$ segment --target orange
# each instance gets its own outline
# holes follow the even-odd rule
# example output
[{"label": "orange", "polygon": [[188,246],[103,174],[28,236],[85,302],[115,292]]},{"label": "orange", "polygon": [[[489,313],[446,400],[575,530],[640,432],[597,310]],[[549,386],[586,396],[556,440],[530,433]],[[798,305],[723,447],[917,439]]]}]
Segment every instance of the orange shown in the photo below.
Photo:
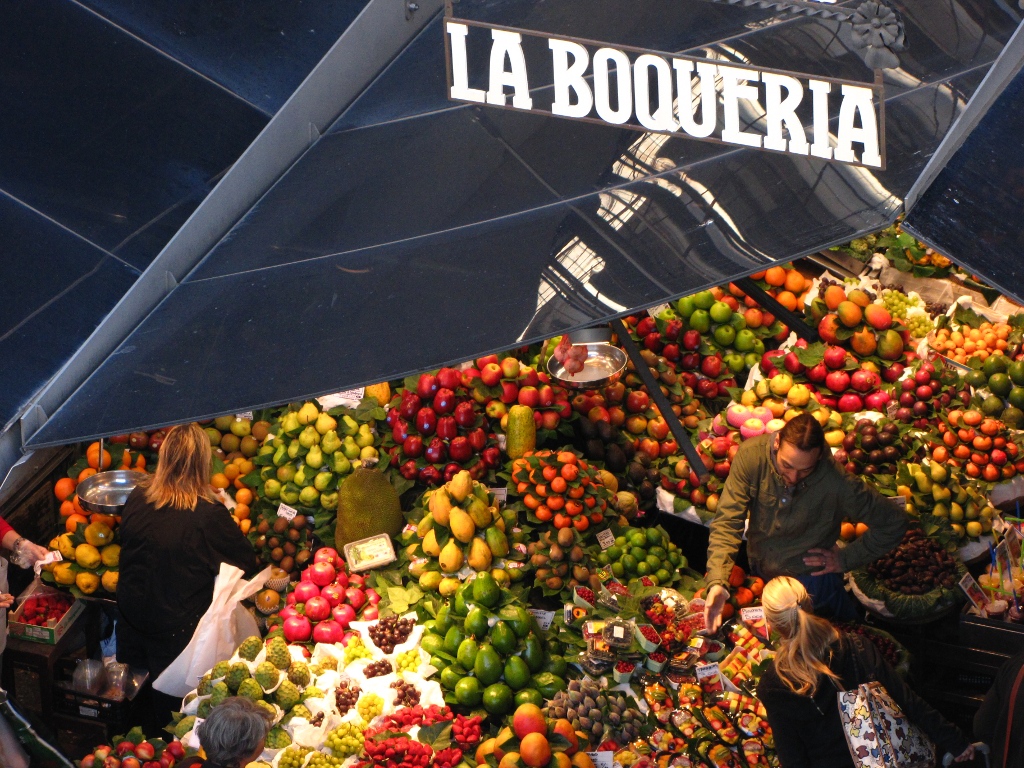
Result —
[{"label": "orange", "polygon": [[222,473],[215,473],[211,479],[211,484],[214,488],[221,489],[226,489],[230,483],[227,477]]},{"label": "orange", "polygon": [[60,508],[60,515],[63,517],[67,517],[75,513],[75,506],[71,500],[66,500],[61,503]]},{"label": "orange", "polygon": [[80,499],[77,494],[71,498],[76,513],[81,515],[84,517],[88,517],[89,513],[82,507]]},{"label": "orange", "polygon": [[552,493],[561,494],[565,493],[567,486],[565,479],[559,476],[555,476],[550,483],[550,488]]},{"label": "orange", "polygon": [[567,465],[576,465],[578,462],[578,457],[573,453],[569,451],[560,451],[557,455],[556,459],[559,463]]},{"label": "orange", "polygon": [[81,482],[88,477],[97,474],[97,470],[91,467],[87,467],[80,472],[77,478],[77,482]]},{"label": "orange", "polygon": [[756,272],[751,274],[750,276],[752,280],[759,280],[764,279],[766,275],[766,271]]},{"label": "orange", "polygon": [[735,613],[734,606],[728,602],[724,604],[722,611],[722,616],[723,620],[727,620],[733,617]]},{"label": "orange", "polygon": [[546,465],[542,471],[544,479],[549,482],[558,476],[558,469],[551,465]]},{"label": "orange", "polygon": [[574,464],[567,464],[561,468],[561,476],[566,482],[571,482],[577,479],[579,475],[579,467]]},{"label": "orange", "polygon": [[857,523],[855,528],[857,537],[859,537],[866,533],[868,529],[867,525],[861,522]]},{"label": "orange", "polygon": [[748,606],[753,602],[754,596],[752,591],[745,587],[738,587],[735,592],[735,597],[737,604],[741,607]]},{"label": "orange", "polygon": [[248,504],[238,503],[233,511],[233,515],[239,520],[244,520],[250,518],[251,510]]},{"label": "orange", "polygon": [[97,523],[101,524],[109,528],[113,528],[116,523],[116,519],[114,516],[95,513],[89,516],[90,524]]},{"label": "orange", "polygon": [[856,534],[856,530],[854,524],[847,522],[841,524],[840,536],[842,540],[849,541],[855,538]]},{"label": "orange", "polygon": [[249,505],[252,503],[254,496],[253,492],[249,488],[238,489],[235,495],[235,501],[241,505]]},{"label": "orange", "polygon": [[535,516],[542,522],[549,522],[552,518],[552,512],[550,508],[545,505],[539,505],[534,511]]},{"label": "orange", "polygon": [[802,293],[806,286],[806,282],[802,274],[795,269],[787,271],[784,285],[786,290],[796,294]]},{"label": "orange", "polygon": [[80,514],[76,513],[67,517],[65,525],[66,527],[66,531],[70,533],[75,533],[75,532],[79,523],[88,525],[88,518]]},{"label": "orange", "polygon": [[738,587],[743,585],[747,576],[741,567],[734,565],[731,572],[728,581],[730,587]]},{"label": "orange", "polygon": [[233,463],[226,466],[223,473],[226,478],[230,481],[232,481],[239,477],[239,469],[237,465]]},{"label": "orange", "polygon": [[546,506],[553,511],[558,511],[564,508],[565,504],[565,500],[563,496],[557,495],[552,495],[547,497],[546,502]]},{"label": "orange", "polygon": [[779,303],[791,311],[797,309],[797,299],[793,292],[786,290],[780,292],[776,298]]},{"label": "orange", "polygon": [[[97,448],[94,452],[91,446],[87,453],[87,460],[89,467],[96,469],[101,468],[99,455],[98,444],[93,444],[97,446]],[[110,467],[112,462],[112,458],[109,451],[103,450],[102,469],[106,469]]]},{"label": "orange", "polygon": [[69,477],[65,477],[60,479],[55,483],[54,492],[58,500],[65,501],[74,493],[77,482],[73,479]]},{"label": "orange", "polygon": [[785,268],[776,266],[768,269],[765,273],[764,279],[767,284],[775,287],[779,287],[785,285],[787,277]]}]

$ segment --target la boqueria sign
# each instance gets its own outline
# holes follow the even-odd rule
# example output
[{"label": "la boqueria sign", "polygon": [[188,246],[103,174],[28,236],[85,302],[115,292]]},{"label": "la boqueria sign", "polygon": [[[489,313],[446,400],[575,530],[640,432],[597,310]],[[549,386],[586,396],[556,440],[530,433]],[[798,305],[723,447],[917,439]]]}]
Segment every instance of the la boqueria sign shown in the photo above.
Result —
[{"label": "la boqueria sign", "polygon": [[460,101],[663,133],[874,168],[884,168],[884,99],[881,81],[869,84],[760,68],[751,65],[679,55],[549,35],[447,17],[445,34],[450,99]]}]

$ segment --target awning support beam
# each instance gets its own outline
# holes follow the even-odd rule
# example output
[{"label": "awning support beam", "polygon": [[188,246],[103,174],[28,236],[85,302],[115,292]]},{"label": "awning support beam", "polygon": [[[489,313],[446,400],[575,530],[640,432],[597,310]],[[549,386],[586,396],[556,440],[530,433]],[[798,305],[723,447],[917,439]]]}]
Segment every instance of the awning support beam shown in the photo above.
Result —
[{"label": "awning support beam", "polygon": [[817,331],[806,324],[802,318],[784,306],[762,289],[749,277],[732,281],[762,307],[769,311],[784,322],[790,330],[800,338],[812,343],[820,340]]}]

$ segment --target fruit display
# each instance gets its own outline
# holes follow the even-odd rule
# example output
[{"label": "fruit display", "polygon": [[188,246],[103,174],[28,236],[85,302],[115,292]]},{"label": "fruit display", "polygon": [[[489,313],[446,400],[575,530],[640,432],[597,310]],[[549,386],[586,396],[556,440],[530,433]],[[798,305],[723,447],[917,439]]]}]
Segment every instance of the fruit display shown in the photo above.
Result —
[{"label": "fruit display", "polygon": [[962,383],[957,372],[941,366],[937,367],[928,361],[919,361],[908,370],[900,369],[887,374],[891,377],[900,376],[894,387],[897,407],[893,415],[895,419],[905,424],[912,424],[919,429],[928,429],[935,414],[946,410],[952,405],[965,402],[968,398],[967,393],[962,390]]},{"label": "fruit display", "polygon": [[340,553],[351,542],[382,534],[393,537],[398,535],[405,522],[397,489],[393,486],[386,475],[378,468],[357,467],[342,484],[337,493],[337,508],[334,541],[335,547]]},{"label": "fruit display", "polygon": [[[880,366],[870,360],[860,361],[841,346],[816,344],[804,347],[799,344],[781,358],[785,370],[780,372],[776,366],[782,352],[766,353],[761,372],[767,377],[755,385],[754,394],[778,416],[781,411],[787,413],[792,409],[807,406],[810,401],[846,414],[866,410],[884,411],[892,397],[882,383],[895,380],[896,372],[902,370],[901,364],[896,363]],[[793,377],[806,378],[809,383],[806,387]],[[827,410],[819,419],[829,415]],[[817,416],[817,408],[811,412]]]},{"label": "fruit display", "polygon": [[999,418],[1016,430],[1024,426],[1024,366],[1024,361],[1012,360],[1004,354],[990,355],[980,366],[965,373],[964,380],[969,385],[980,402],[980,410],[987,416]]},{"label": "fruit display", "polygon": [[855,571],[853,575],[858,590],[870,601],[881,603],[888,614],[898,620],[913,622],[931,620],[945,612],[956,608],[963,602],[963,596],[957,585],[967,570],[954,556],[950,555],[937,539],[925,536],[920,527],[908,530],[900,544],[892,551],[860,571]]},{"label": "fruit display", "polygon": [[964,474],[963,470],[950,462],[941,463],[933,459],[927,464],[908,463],[901,466],[897,475],[897,494],[907,499],[907,512],[913,515],[925,514],[950,522],[952,532],[957,540],[968,538],[975,539],[990,532],[995,511],[987,502],[988,483],[980,483]]},{"label": "fruit display", "polygon": [[512,462],[509,496],[517,495],[526,509],[529,522],[539,525],[551,524],[557,530],[571,526],[584,535],[592,526],[603,522],[611,497],[610,492],[600,483],[597,469],[569,450],[557,451],[544,450],[530,453]]},{"label": "fruit display", "polygon": [[[521,575],[518,568],[504,568],[506,560],[520,553],[512,551],[510,543],[511,530],[516,526],[516,513],[510,509],[499,511],[494,495],[482,484],[474,480],[469,471],[461,470],[443,485],[425,493],[408,516],[410,530],[406,532],[402,540],[406,545],[406,553],[415,559],[410,567],[410,574],[418,579],[420,587],[429,591],[438,591],[446,577],[453,579],[465,566],[478,573],[490,573],[505,584]],[[451,593],[447,584],[444,591]]]},{"label": "fruit display", "polygon": [[1019,445],[1005,423],[997,419],[985,416],[981,411],[970,408],[963,410],[953,410],[948,412],[944,421],[940,422],[938,429],[942,441],[932,444],[932,460],[962,468],[968,477],[982,479],[989,482],[1013,479],[1024,467],[1024,462],[1018,461]]},{"label": "fruit display", "polygon": [[934,335],[929,337],[929,346],[942,355],[962,365],[967,365],[974,361],[984,362],[990,357],[1004,357],[1009,345],[1009,340],[1014,331],[1013,327],[1006,323],[993,323],[982,320],[975,328],[964,325],[955,328],[947,326],[939,328]]},{"label": "fruit display", "polygon": [[950,259],[936,252],[909,234],[903,231],[898,222],[881,231],[869,234],[843,245],[833,246],[830,250],[840,252],[864,262],[870,261],[875,254],[883,254],[896,270],[906,273],[910,273],[917,277],[930,277],[939,278],[948,276],[955,267]]},{"label": "fruit display", "polygon": [[9,619],[12,623],[51,628],[55,627],[70,609],[74,602],[73,598],[63,593],[48,591],[40,591],[32,594],[23,601],[11,615]]},{"label": "fruit display", "polygon": [[838,449],[832,457],[852,475],[896,475],[898,463],[905,462],[924,454],[923,442],[906,428],[886,418],[875,420],[861,418],[844,435],[840,429],[826,433],[826,438],[831,444],[839,437]]},{"label": "fruit display", "polygon": [[860,358],[875,356],[883,361],[893,362],[903,360],[906,340],[901,333],[902,328],[882,304],[876,302],[877,296],[859,287],[847,291],[845,286],[834,281],[822,279],[819,283],[817,297],[812,300],[808,312],[810,318],[816,325],[819,337],[827,344],[847,347]]},{"label": "fruit display", "polygon": [[500,464],[500,453],[493,433],[489,431],[482,403],[476,399],[464,383],[462,374],[453,368],[441,368],[437,374],[425,373],[419,376],[413,388],[400,389],[392,401],[386,419],[390,432],[385,434],[384,445],[404,479],[428,486],[436,486],[448,481],[459,471],[467,468],[475,479],[483,479]]},{"label": "fruit display", "polygon": [[640,736],[643,717],[634,698],[620,691],[603,690],[595,680],[586,679],[570,681],[567,690],[557,693],[546,705],[546,715],[549,719],[570,721],[573,731],[582,731],[593,745],[598,745],[610,738],[622,744],[632,742]]},{"label": "fruit display", "polygon": [[119,574],[120,545],[116,543],[114,528],[106,521],[108,516],[96,516],[93,522],[78,522],[73,530],[59,535],[49,542],[49,549],[61,552],[62,561],[46,565],[42,574],[43,581],[50,585],[69,590],[76,598],[96,594],[112,594],[116,592]]},{"label": "fruit display", "polygon": [[157,766],[164,768],[171,768],[187,756],[191,756],[194,750],[187,750],[180,741],[174,740],[168,742],[160,738],[147,739],[141,728],[134,728],[126,734],[114,736],[110,744],[97,746],[91,753],[78,760],[77,765],[81,768],[151,768]]},{"label": "fruit display", "polygon": [[858,635],[873,644],[883,658],[900,674],[905,677],[909,674],[910,662],[910,652],[890,634],[878,628],[861,624],[845,623],[836,623],[836,628],[845,633]]},{"label": "fruit display", "polygon": [[[527,365],[514,356],[500,358],[494,354],[474,360],[474,366],[461,372],[462,385],[468,387],[474,400],[484,406],[487,417],[508,435],[507,418],[516,404],[530,408],[535,427],[542,441],[553,437],[562,425],[563,420],[569,419],[573,414],[568,391],[553,381],[544,370]],[[570,346],[567,335],[549,341],[555,345],[553,355],[557,358],[561,356],[572,361],[569,365],[574,366],[586,358],[586,346]]]},{"label": "fruit display", "polygon": [[930,315],[943,314],[947,309],[943,306],[928,306],[914,290],[904,295],[900,287],[883,288],[881,293],[883,306],[889,311],[893,318],[903,323],[908,329],[914,339],[925,338],[935,327]]},{"label": "fruit display", "polygon": [[431,664],[440,670],[440,683],[450,703],[471,708],[482,706],[492,717],[511,713],[517,699],[549,699],[565,687],[566,664],[561,656],[549,654],[543,636],[531,615],[519,605],[501,602],[505,595],[485,572],[463,584],[454,595],[441,604],[432,623],[428,625],[420,645],[431,657]]},{"label": "fruit display", "polygon": [[534,567],[535,584],[543,590],[546,596],[570,591],[579,586],[588,586],[592,589],[599,588],[601,582],[595,571],[595,564],[582,545],[582,539],[574,529],[566,527],[556,531],[546,530],[542,533],[539,541],[531,542],[526,549],[530,565]]},{"label": "fruit display", "polygon": [[686,558],[661,527],[650,527],[645,529],[612,527],[612,531],[616,534],[613,545],[603,550],[598,546],[590,549],[598,565],[608,567],[615,578],[629,581],[647,576],[654,586],[668,586],[682,579],[681,569],[687,566]]}]

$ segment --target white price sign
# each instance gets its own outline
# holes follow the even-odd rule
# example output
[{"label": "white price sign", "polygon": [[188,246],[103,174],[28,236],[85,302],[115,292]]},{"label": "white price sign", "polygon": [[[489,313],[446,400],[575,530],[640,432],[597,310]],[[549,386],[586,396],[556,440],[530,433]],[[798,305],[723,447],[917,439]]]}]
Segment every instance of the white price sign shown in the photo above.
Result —
[{"label": "white price sign", "polygon": [[365,394],[365,386],[353,389],[347,390],[337,393],[316,398],[322,409],[326,411],[341,405],[352,407],[358,406]]},{"label": "white price sign", "polygon": [[254,418],[252,410],[251,411],[243,412],[236,414],[236,420],[244,420],[246,419],[251,420]]},{"label": "white price sign", "polygon": [[290,521],[294,520],[297,514],[297,510],[289,505],[284,503],[281,503],[278,508],[278,516]]},{"label": "white price sign", "polygon": [[547,631],[550,627],[555,617],[555,613],[551,611],[545,611],[537,609],[529,609],[529,611],[537,620],[539,626],[542,631]]},{"label": "white price sign", "polygon": [[614,545],[615,539],[613,532],[609,529],[601,530],[597,535],[597,540],[600,545],[602,550],[605,550]]},{"label": "white price sign", "polygon": [[613,753],[610,751],[600,751],[598,752],[589,752],[587,753],[596,768],[613,768]]},{"label": "white price sign", "polygon": [[508,491],[507,487],[493,487],[488,490],[495,496],[496,503],[500,505],[505,505],[507,501]]}]

